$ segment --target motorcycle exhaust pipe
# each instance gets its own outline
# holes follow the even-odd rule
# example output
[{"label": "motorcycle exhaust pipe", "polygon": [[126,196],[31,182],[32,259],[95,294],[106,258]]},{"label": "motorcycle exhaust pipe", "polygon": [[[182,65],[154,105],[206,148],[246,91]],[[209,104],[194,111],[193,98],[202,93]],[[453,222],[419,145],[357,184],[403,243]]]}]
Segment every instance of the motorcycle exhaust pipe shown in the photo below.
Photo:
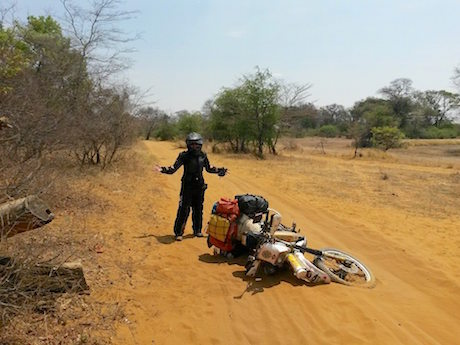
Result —
[{"label": "motorcycle exhaust pipe", "polygon": [[306,280],[307,275],[307,271],[304,266],[293,253],[289,253],[286,257],[287,260],[290,264],[294,272],[294,275],[299,279]]},{"label": "motorcycle exhaust pipe", "polygon": [[317,283],[322,283],[327,284],[331,282],[331,280],[329,276],[323,271],[317,267],[312,263],[306,259],[304,255],[300,252],[295,252],[294,254],[299,261],[303,264],[306,270],[307,271],[305,280],[312,283],[319,284]]},{"label": "motorcycle exhaust pipe", "polygon": [[324,272],[315,266],[304,257],[302,253],[298,252],[293,253],[289,253],[286,257],[292,268],[295,276],[299,279],[305,280],[310,283],[326,283],[326,284],[331,282],[330,277]]}]

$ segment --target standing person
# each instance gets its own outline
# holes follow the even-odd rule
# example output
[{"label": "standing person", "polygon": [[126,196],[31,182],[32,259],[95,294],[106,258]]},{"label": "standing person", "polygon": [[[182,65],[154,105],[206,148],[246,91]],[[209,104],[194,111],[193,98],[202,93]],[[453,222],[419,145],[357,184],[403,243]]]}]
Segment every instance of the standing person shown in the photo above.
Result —
[{"label": "standing person", "polygon": [[172,166],[168,167],[164,167],[157,166],[157,170],[166,174],[174,174],[183,164],[184,168],[181,185],[179,206],[174,226],[174,233],[177,241],[181,241],[183,235],[186,222],[190,212],[190,206],[192,209],[193,234],[197,237],[204,237],[201,231],[202,225],[204,194],[207,187],[203,177],[203,167],[209,173],[215,173],[222,177],[227,173],[227,169],[223,167],[219,168],[210,165],[207,155],[202,150],[203,139],[199,133],[191,132],[186,139],[187,151],[181,152]]}]

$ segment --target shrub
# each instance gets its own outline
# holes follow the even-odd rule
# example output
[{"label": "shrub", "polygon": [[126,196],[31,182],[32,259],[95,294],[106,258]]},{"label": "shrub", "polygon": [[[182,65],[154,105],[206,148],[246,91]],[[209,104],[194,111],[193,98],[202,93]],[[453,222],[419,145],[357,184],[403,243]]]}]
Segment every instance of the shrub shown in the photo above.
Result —
[{"label": "shrub", "polygon": [[324,125],[319,128],[318,135],[324,137],[334,137],[338,136],[339,132],[339,129],[334,125]]},{"label": "shrub", "polygon": [[[320,130],[313,128],[309,128],[304,131],[304,135],[303,136],[306,137],[311,137],[318,136],[318,131]],[[298,136],[301,137],[302,137],[302,136]]]},{"label": "shrub", "polygon": [[421,137],[425,139],[439,139],[456,138],[458,134],[458,130],[454,127],[450,127],[440,128],[432,126],[422,131],[422,133]]},{"label": "shrub", "polygon": [[170,140],[174,138],[177,134],[177,130],[173,123],[166,122],[161,124],[155,132],[154,135],[157,139],[162,140]]},{"label": "shrub", "polygon": [[404,138],[404,134],[396,127],[390,127],[384,126],[386,127],[376,127],[372,128],[371,133],[372,133],[371,142],[372,146],[379,148],[385,151],[391,148],[397,148],[402,146],[402,139]]}]

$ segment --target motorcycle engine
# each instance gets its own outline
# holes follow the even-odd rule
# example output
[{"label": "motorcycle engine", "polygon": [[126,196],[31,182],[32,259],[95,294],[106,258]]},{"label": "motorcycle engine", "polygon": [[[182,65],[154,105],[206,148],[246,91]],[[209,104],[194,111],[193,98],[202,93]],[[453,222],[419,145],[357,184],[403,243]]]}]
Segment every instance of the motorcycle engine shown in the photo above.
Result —
[{"label": "motorcycle engine", "polygon": [[289,248],[284,245],[285,244],[279,243],[272,243],[268,242],[263,244],[262,244],[258,251],[257,255],[257,259],[270,263],[274,265],[278,265],[282,263],[284,259],[282,254],[289,252]]}]

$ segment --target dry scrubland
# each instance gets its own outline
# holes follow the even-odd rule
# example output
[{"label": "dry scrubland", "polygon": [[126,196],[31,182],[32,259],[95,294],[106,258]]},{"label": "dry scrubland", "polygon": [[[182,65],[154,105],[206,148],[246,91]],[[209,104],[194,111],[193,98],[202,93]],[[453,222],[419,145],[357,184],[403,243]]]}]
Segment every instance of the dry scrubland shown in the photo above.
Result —
[{"label": "dry scrubland", "polygon": [[[229,262],[213,256],[202,239],[188,237],[181,243],[174,242],[171,235],[178,199],[180,174],[169,176],[153,173],[154,164],[170,165],[181,149],[178,144],[166,142],[141,142],[120,162],[103,173],[77,174],[66,177],[68,194],[54,202],[56,220],[45,228],[11,238],[3,248],[13,253],[21,247],[40,248],[43,261],[56,256],[82,260],[91,294],[87,296],[60,296],[53,310],[31,316],[31,320],[14,320],[1,332],[19,333],[31,343],[41,344],[76,343],[99,344],[268,344],[292,343],[347,344],[455,344],[458,340],[460,277],[458,272],[460,237],[460,140],[440,141],[407,141],[407,148],[386,152],[363,149],[355,160],[349,141],[333,139],[285,139],[280,144],[280,156],[259,160],[249,155],[214,154],[207,148],[212,165],[229,167],[230,174],[222,179],[209,175],[205,206],[205,221],[213,202],[221,196],[230,196],[246,192],[264,195],[273,207],[282,212],[285,224],[295,220],[313,247],[332,246],[351,252],[368,264],[377,277],[377,286],[369,291],[335,284],[315,287],[302,286],[287,271],[254,283],[244,277],[244,259]],[[192,233],[188,223],[186,233]]]}]

